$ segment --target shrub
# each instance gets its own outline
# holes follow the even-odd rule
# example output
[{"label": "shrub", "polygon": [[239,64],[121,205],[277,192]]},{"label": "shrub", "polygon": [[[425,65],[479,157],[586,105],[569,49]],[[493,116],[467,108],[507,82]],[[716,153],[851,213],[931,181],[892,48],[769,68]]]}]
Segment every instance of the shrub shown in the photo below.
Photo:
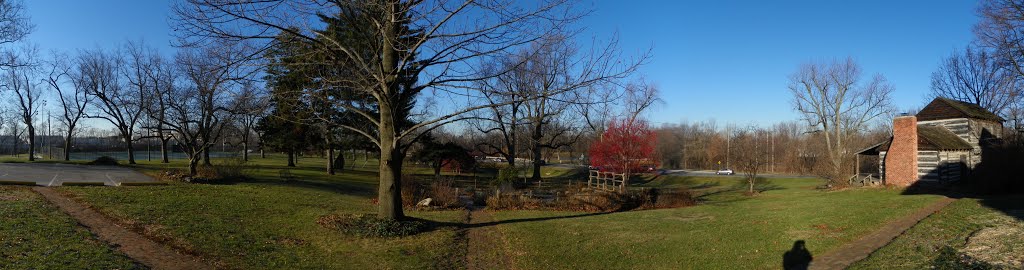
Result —
[{"label": "shrub", "polygon": [[543,204],[540,200],[519,194],[507,194],[505,195],[496,195],[487,197],[486,202],[488,209],[497,210],[534,210],[544,208]]},{"label": "shrub", "polygon": [[459,207],[463,206],[460,203],[457,188],[453,187],[453,182],[450,178],[445,180],[435,181],[430,185],[429,193],[429,197],[432,198],[432,203],[444,208]]},{"label": "shrub", "polygon": [[374,215],[329,215],[318,218],[317,223],[326,228],[337,230],[346,235],[361,237],[375,237],[380,238],[409,236],[424,231],[428,228],[427,224],[421,221],[399,221],[379,218]]},{"label": "shrub", "polygon": [[413,207],[422,199],[425,192],[421,184],[419,183],[420,181],[417,177],[410,175],[403,175],[401,183],[402,202],[403,206],[408,207]]},{"label": "shrub", "polygon": [[622,208],[619,201],[619,194],[612,192],[585,192],[573,193],[567,196],[563,199],[558,200],[554,203],[553,208],[561,210],[574,211],[599,211],[601,212],[618,210]]},{"label": "shrub", "polygon": [[164,171],[159,176],[158,180],[163,181],[167,181],[184,182],[189,177],[185,171],[178,169],[170,169]]},{"label": "shrub", "polygon": [[118,161],[114,158],[109,156],[100,156],[94,160],[87,163],[89,165],[95,165],[114,166],[119,165]]},{"label": "shrub", "polygon": [[243,160],[239,159],[230,159],[218,164],[210,166],[202,165],[197,168],[197,174],[191,182],[210,183],[228,183],[240,181],[248,179],[249,169]]},{"label": "shrub", "polygon": [[517,189],[524,188],[526,185],[518,177],[520,173],[520,169],[513,167],[507,167],[499,170],[496,178],[493,183],[493,186],[499,187],[506,186],[510,186]]},{"label": "shrub", "polygon": [[592,212],[625,211],[636,209],[647,209],[674,208],[694,205],[696,201],[687,188],[650,189],[634,190],[623,193],[617,192],[598,191],[579,188],[571,188],[560,194],[556,200],[547,203],[525,196],[514,196],[498,198],[487,198],[488,208],[501,209],[546,209],[570,211],[588,211]]},{"label": "shrub", "polygon": [[217,176],[222,180],[226,180],[235,179],[239,180],[246,179],[249,174],[249,169],[244,160],[238,158],[234,158],[223,161],[219,164],[213,166],[213,169]]},{"label": "shrub", "polygon": [[675,208],[689,206],[696,204],[696,202],[689,190],[685,188],[664,188],[660,189],[652,189],[653,195],[653,204],[647,208]]}]

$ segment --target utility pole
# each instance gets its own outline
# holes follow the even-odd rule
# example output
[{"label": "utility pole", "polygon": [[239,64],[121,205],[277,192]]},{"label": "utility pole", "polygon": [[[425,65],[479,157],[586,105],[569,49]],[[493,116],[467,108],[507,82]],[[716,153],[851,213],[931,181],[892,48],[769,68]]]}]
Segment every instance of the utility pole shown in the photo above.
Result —
[{"label": "utility pole", "polygon": [[731,127],[727,124],[726,128],[727,146],[727,150],[726,169],[731,168],[730,165],[730,160],[731,140]]},{"label": "utility pole", "polygon": [[52,116],[50,111],[47,111],[47,121],[46,126],[47,124],[46,139],[43,141],[46,143],[47,147],[48,158],[52,160],[53,159],[52,154],[52,146],[49,142],[49,140],[51,140],[52,133],[51,126],[51,122]]}]

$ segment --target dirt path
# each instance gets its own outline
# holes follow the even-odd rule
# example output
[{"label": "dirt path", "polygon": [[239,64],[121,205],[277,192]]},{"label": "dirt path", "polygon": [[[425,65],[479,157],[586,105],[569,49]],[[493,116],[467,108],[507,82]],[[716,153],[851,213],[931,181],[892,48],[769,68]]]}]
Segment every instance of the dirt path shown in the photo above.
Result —
[{"label": "dirt path", "polygon": [[214,268],[203,263],[198,259],[191,256],[180,254],[168,247],[155,242],[145,237],[120,226],[105,216],[74,201],[60,194],[51,188],[43,187],[33,187],[33,190],[40,194],[53,204],[72,217],[85,227],[98,236],[98,238],[114,246],[121,252],[139,262],[154,269],[212,269]]},{"label": "dirt path", "polygon": [[878,230],[870,234],[852,242],[846,244],[837,249],[815,258],[811,263],[809,269],[843,269],[856,262],[865,258],[876,250],[886,245],[896,237],[915,225],[921,220],[942,209],[957,199],[945,197],[939,201],[920,209],[909,215],[888,223]]},{"label": "dirt path", "polygon": [[514,269],[513,262],[506,250],[507,244],[502,234],[494,225],[484,226],[478,226],[494,221],[493,216],[487,212],[478,207],[468,206],[469,215],[468,228],[466,233],[467,245],[467,269],[471,270],[490,269]]}]

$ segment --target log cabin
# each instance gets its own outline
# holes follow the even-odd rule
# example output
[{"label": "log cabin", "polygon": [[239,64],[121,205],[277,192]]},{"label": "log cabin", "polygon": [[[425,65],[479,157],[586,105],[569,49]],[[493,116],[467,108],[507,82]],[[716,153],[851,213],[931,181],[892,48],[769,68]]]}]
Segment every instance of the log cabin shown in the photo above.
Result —
[{"label": "log cabin", "polygon": [[[986,147],[1002,137],[1004,119],[978,105],[940,97],[933,100],[915,115],[904,115],[893,118],[893,136],[889,139],[857,152],[858,162],[857,171],[859,175],[868,174],[877,178],[886,185],[909,186],[919,181],[936,182],[951,182],[963,179],[982,161],[982,153]],[[878,160],[877,173],[870,172],[875,168],[859,168],[859,161],[862,156],[877,156]]]}]

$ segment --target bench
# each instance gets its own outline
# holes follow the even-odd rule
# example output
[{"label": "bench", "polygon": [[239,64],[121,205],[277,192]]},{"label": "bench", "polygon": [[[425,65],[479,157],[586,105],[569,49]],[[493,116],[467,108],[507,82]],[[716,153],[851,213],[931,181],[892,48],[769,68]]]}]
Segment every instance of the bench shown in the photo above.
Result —
[{"label": "bench", "polygon": [[286,169],[283,169],[279,171],[279,174],[280,178],[286,182],[295,181],[296,179],[296,177],[292,174],[291,174],[290,170]]}]

